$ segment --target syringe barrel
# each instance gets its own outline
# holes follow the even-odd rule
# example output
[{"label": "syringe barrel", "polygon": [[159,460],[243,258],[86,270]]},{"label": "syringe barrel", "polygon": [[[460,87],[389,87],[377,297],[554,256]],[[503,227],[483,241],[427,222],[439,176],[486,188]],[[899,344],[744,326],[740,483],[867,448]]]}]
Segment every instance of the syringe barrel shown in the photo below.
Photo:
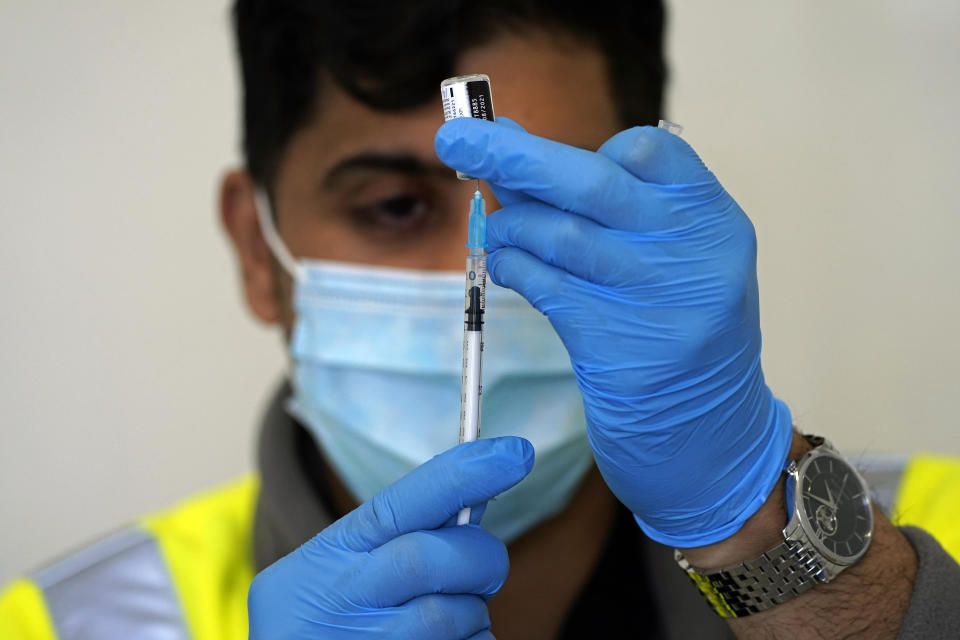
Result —
[{"label": "syringe barrel", "polygon": [[482,384],[483,332],[485,304],[486,260],[481,249],[472,249],[466,261],[464,334],[461,391],[460,442],[474,441],[479,437]]}]

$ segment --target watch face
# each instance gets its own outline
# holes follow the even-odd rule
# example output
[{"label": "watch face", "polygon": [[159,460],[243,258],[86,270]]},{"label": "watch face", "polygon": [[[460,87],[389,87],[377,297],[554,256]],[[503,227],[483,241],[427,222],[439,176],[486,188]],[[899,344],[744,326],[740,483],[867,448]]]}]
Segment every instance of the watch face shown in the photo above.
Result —
[{"label": "watch face", "polygon": [[872,512],[867,488],[853,468],[841,458],[829,453],[823,453],[811,457],[799,475],[800,502],[804,521],[810,537],[821,553],[834,562],[845,565],[853,563],[864,553],[869,545],[873,525]]}]

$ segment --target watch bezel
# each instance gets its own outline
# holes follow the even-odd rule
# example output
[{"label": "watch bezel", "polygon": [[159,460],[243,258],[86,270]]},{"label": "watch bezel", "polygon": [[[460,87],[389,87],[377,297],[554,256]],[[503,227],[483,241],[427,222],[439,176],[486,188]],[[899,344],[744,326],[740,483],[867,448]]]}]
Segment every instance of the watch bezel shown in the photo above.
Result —
[{"label": "watch bezel", "polygon": [[[796,472],[791,474],[793,485],[792,489],[793,511],[792,517],[784,531],[785,538],[801,541],[797,535],[801,530],[806,542],[812,546],[819,555],[839,568],[846,568],[858,562],[870,547],[874,523],[871,500],[867,483],[854,467],[841,456],[830,450],[823,447],[817,447],[803,456],[796,466]],[[825,545],[807,515],[803,503],[803,482],[806,472],[815,460],[829,458],[845,466],[859,485],[866,506],[869,527],[862,547],[853,555],[845,556],[834,552]],[[828,575],[837,573],[828,569]]]}]

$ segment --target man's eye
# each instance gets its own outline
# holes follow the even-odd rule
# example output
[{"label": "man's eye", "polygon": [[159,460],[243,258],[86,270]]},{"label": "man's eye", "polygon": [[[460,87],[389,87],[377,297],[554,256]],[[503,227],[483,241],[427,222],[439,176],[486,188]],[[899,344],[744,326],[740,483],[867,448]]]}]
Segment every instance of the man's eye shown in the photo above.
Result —
[{"label": "man's eye", "polygon": [[423,223],[429,218],[431,207],[427,200],[419,196],[404,194],[381,200],[371,205],[356,208],[352,210],[352,214],[357,222],[365,226],[375,226],[388,230],[395,230],[399,231],[411,229]]}]

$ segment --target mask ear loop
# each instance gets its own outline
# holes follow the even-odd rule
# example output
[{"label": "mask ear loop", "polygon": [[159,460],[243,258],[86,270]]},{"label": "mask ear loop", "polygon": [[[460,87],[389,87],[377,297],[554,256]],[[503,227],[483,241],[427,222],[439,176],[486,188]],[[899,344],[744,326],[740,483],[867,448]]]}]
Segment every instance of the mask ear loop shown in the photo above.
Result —
[{"label": "mask ear loop", "polygon": [[258,187],[255,191],[255,199],[259,224],[263,237],[272,253],[284,269],[297,281],[304,280],[304,270],[288,249],[278,233],[275,224],[271,205],[265,191]]}]

